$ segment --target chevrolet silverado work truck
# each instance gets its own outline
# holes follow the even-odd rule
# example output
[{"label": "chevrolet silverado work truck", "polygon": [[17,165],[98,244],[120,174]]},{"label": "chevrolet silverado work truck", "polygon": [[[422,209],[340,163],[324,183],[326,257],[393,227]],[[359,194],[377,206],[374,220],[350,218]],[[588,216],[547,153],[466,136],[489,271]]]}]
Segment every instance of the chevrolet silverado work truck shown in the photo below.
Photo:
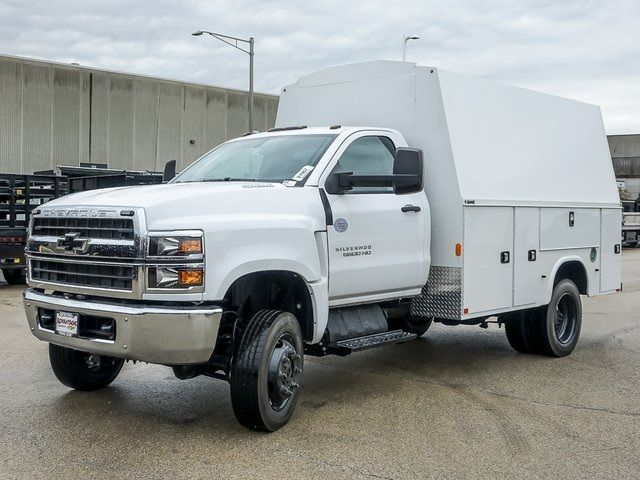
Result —
[{"label": "chevrolet silverado work truck", "polygon": [[371,62],[325,69],[283,88],[275,128],[228,141],[207,153],[166,184],[90,191],[58,198],[32,212],[27,248],[29,289],[23,295],[32,334],[49,344],[50,363],[56,376],[65,385],[82,391],[107,387],[116,377],[126,359],[170,366],[181,380],[202,374],[229,381],[234,414],[245,427],[272,432],[288,423],[300,394],[305,356],[344,355],[363,349],[410,341],[426,333],[432,322],[486,326],[492,317],[504,326],[508,340],[517,352],[563,357],[575,349],[582,326],[581,297],[619,292],[621,208],[599,109],[595,106],[404,62]]}]

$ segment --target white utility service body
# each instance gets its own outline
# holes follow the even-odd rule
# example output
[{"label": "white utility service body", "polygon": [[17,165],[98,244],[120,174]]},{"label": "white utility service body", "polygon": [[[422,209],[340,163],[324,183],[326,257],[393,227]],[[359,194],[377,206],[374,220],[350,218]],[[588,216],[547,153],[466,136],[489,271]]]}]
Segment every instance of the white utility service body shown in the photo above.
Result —
[{"label": "white utility service body", "polygon": [[[330,68],[305,77],[282,89],[276,126],[297,125],[318,126],[332,124],[390,127],[400,131],[410,146],[424,151],[424,181],[432,219],[424,218],[429,236],[425,237],[425,261],[430,264],[429,280],[414,308],[424,315],[452,319],[465,319],[548,304],[556,271],[566,261],[580,262],[587,274],[589,296],[620,291],[620,240],[621,208],[600,111],[596,106],[473,77],[409,63],[381,61]],[[341,217],[341,204],[352,199],[328,197]],[[376,227],[389,234],[395,230],[380,217]],[[306,184],[322,184],[322,176],[316,170]],[[338,252],[330,250],[329,266],[340,261]],[[342,303],[338,292],[330,297],[330,305]],[[509,256],[507,263],[499,261],[502,251]],[[528,259],[529,251],[535,251],[535,260]],[[353,284],[364,280],[354,275]],[[462,255],[455,255],[458,242]],[[591,249],[597,249],[592,260]]]},{"label": "white utility service body", "polygon": [[304,354],[346,354],[364,348],[406,341],[424,333],[433,320],[448,324],[485,324],[486,318],[497,315],[516,351],[562,356],[574,349],[581,327],[580,294],[592,296],[620,291],[620,205],[599,107],[404,62],[372,62],[325,69],[282,89],[275,130],[230,140],[205,155],[168,184],[89,191],[58,198],[33,212],[27,246],[28,280],[24,306],[33,335],[49,343],[53,370],[64,384],[81,390],[105,387],[116,377],[124,359],[171,365],[179,379],[203,374],[230,380],[234,413],[246,427],[273,431],[288,422],[296,402]]}]

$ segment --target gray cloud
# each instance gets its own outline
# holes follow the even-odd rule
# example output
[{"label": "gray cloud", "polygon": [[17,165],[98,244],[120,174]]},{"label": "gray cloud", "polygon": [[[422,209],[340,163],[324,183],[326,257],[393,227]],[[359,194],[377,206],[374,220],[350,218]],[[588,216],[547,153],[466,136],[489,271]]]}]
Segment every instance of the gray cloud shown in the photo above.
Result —
[{"label": "gray cloud", "polygon": [[422,37],[408,45],[408,60],[476,75],[601,105],[608,133],[640,133],[640,7],[637,0],[592,1],[502,0],[405,1],[399,2],[376,0],[348,2],[334,0],[311,2],[270,0],[249,2],[245,0],[216,1],[114,0],[107,2],[88,1],[2,0],[0,4],[0,43],[3,53],[200,82],[236,88],[247,88],[247,57],[210,37],[191,37],[188,33],[200,28],[256,39],[256,90],[277,94],[281,86],[305,74],[330,65],[377,59],[400,59],[402,34],[414,33]]}]

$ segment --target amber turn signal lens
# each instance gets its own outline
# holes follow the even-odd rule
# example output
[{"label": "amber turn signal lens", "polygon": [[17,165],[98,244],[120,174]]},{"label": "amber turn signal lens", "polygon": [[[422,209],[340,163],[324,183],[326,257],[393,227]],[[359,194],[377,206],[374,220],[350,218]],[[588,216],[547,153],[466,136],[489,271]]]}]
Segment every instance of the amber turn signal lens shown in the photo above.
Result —
[{"label": "amber turn signal lens", "polygon": [[456,243],[455,246],[455,255],[459,257],[460,256],[462,255],[462,246],[460,243]]},{"label": "amber turn signal lens", "polygon": [[181,239],[179,242],[179,253],[187,254],[198,253],[202,253],[202,239]]},{"label": "amber turn signal lens", "polygon": [[186,270],[178,270],[179,280],[179,284],[186,286],[201,286],[203,283],[203,269],[190,269]]}]

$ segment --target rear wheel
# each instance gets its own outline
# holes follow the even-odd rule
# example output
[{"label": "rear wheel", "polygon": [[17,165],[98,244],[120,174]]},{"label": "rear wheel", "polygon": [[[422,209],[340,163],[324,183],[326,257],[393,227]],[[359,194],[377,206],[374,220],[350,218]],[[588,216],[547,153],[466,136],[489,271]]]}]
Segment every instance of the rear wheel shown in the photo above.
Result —
[{"label": "rear wheel", "polygon": [[230,380],[232,404],[235,416],[241,424],[250,429],[272,432],[279,429],[289,421],[299,396],[303,364],[303,342],[299,324],[295,316],[287,312],[275,310],[262,310],[255,314],[246,328],[233,363]]},{"label": "rear wheel", "polygon": [[505,325],[505,330],[509,343],[513,349],[521,353],[528,353],[533,354],[540,353],[540,349],[533,330],[539,317],[546,311],[544,306],[541,308],[511,313],[501,319]]},{"label": "rear wheel", "polygon": [[540,317],[537,331],[541,349],[541,353],[551,356],[560,357],[570,354],[574,349],[580,336],[582,320],[582,306],[579,292],[575,284],[570,280],[566,279],[560,281],[555,287],[545,315]]},{"label": "rear wheel", "polygon": [[61,383],[73,389],[84,391],[90,391],[104,388],[114,381],[123,366],[124,360],[111,357],[92,354],[50,344],[49,351],[50,362],[54,373]]},{"label": "rear wheel", "polygon": [[510,314],[503,319],[508,340],[511,346],[516,350],[522,353],[532,353],[560,357],[570,354],[574,349],[578,341],[581,330],[582,316],[582,309],[579,291],[573,281],[565,279],[557,283],[553,291],[550,303],[545,307]]},{"label": "rear wheel", "polygon": [[4,277],[6,282],[10,285],[25,284],[26,281],[23,269],[19,268],[20,269],[9,269],[3,270]]},{"label": "rear wheel", "polygon": [[433,319],[430,317],[423,317],[409,314],[400,318],[393,319],[392,326],[394,328],[401,329],[406,332],[415,334],[420,337],[425,334],[432,324]]}]

